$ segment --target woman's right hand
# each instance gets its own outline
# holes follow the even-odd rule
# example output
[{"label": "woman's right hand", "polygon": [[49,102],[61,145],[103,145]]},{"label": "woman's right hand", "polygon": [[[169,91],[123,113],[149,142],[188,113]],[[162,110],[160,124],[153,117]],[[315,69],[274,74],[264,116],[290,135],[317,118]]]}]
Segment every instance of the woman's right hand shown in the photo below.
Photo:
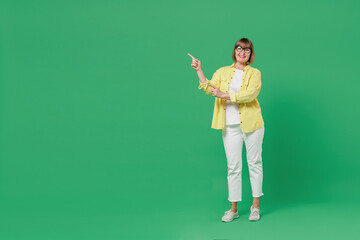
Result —
[{"label": "woman's right hand", "polygon": [[192,67],[197,71],[199,71],[201,68],[201,64],[200,60],[196,59],[189,53],[188,54],[192,59],[191,67]]}]

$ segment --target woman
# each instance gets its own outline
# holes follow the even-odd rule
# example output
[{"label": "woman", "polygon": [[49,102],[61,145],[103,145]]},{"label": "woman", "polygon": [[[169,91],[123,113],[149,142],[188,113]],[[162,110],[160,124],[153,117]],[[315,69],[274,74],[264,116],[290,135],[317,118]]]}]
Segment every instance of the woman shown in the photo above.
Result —
[{"label": "woman", "polygon": [[217,129],[221,129],[225,151],[227,159],[228,173],[227,177],[228,181],[228,189],[229,193],[228,198],[231,204],[230,210],[226,211],[221,221],[229,222],[239,217],[237,209],[237,202],[242,200],[242,154],[243,142],[245,142],[252,191],[253,201],[250,211],[249,220],[257,220],[260,218],[259,197],[263,195],[262,188],[263,177],[262,162],[262,146],[264,134],[264,122],[262,116],[260,105],[257,98],[261,88],[261,72],[257,69],[250,66],[254,61],[255,57],[254,48],[252,42],[246,38],[241,38],[235,45],[232,53],[233,65],[221,67],[217,70],[210,81],[206,78],[201,68],[201,62],[189,54],[192,59],[191,65],[196,71],[198,75],[200,83],[198,88],[203,90],[206,94],[215,96],[215,105],[212,122],[212,128]]}]

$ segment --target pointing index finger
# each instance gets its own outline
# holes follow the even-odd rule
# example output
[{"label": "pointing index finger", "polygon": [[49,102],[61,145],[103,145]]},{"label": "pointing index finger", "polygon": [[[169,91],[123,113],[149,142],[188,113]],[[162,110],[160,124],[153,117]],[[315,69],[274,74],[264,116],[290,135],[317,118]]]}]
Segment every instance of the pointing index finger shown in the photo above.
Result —
[{"label": "pointing index finger", "polygon": [[191,58],[195,60],[195,59],[189,52],[188,54]]}]

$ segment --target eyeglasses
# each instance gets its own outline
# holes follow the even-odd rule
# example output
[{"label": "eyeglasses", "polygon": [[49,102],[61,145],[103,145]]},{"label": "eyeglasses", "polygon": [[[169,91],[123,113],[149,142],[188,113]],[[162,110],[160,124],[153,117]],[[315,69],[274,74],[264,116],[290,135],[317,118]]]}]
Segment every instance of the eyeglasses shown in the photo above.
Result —
[{"label": "eyeglasses", "polygon": [[238,52],[241,52],[243,49],[246,54],[247,54],[251,52],[251,48],[250,47],[244,48],[240,47],[242,46],[238,46],[234,49]]}]

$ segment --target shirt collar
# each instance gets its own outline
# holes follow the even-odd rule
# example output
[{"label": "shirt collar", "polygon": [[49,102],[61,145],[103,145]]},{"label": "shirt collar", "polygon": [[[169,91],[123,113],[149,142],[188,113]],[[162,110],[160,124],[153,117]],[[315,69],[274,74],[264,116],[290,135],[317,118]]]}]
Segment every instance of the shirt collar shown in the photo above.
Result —
[{"label": "shirt collar", "polygon": [[[245,71],[250,68],[250,64],[247,64],[247,66],[241,70]],[[236,68],[234,67],[235,63],[234,62],[231,66],[230,64],[230,68]]]}]

